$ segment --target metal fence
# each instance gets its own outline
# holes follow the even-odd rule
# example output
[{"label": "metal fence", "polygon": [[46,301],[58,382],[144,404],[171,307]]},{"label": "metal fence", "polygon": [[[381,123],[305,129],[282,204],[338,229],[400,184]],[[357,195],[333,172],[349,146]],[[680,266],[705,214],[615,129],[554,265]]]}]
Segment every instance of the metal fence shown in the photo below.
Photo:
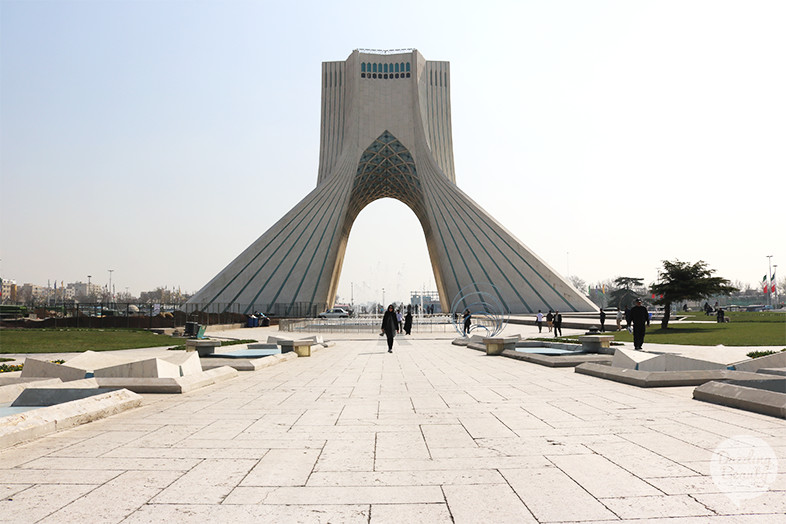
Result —
[{"label": "metal fence", "polygon": [[136,329],[169,328],[184,326],[186,322],[196,322],[203,325],[246,323],[247,315],[237,312],[238,308],[232,307],[216,312],[208,312],[196,307],[183,304],[144,303],[78,303],[29,307],[27,311],[30,316],[23,318],[3,318],[2,325],[8,327],[75,328],[132,328]]},{"label": "metal fence", "polygon": [[119,303],[96,302],[98,303],[70,303],[55,305],[32,306],[27,308],[28,316],[23,318],[3,318],[3,326],[15,327],[76,328],[163,328],[183,325],[187,319],[185,313],[179,310],[181,304]]},{"label": "metal fence", "polygon": [[[375,334],[380,332],[382,315],[363,315],[358,317],[329,319],[312,318],[290,319],[280,319],[279,324],[279,331],[290,332],[347,333],[364,333]],[[416,334],[431,333],[439,333],[452,332],[454,328],[448,315],[426,315],[413,317],[412,332]]]},{"label": "metal fence", "polygon": [[327,309],[327,303],[319,303],[305,302],[262,304],[236,303],[214,303],[205,304],[191,303],[186,303],[181,306],[182,310],[189,314],[199,313],[248,315],[260,312],[270,317],[285,318],[302,318],[315,317],[320,313]]}]

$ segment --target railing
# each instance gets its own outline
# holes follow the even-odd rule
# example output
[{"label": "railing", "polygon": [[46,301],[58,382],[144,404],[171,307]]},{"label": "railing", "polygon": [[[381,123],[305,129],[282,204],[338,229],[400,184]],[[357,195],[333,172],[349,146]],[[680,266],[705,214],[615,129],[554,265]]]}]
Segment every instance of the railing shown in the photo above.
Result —
[{"label": "railing", "polygon": [[[287,332],[346,333],[363,333],[376,334],[380,332],[381,316],[377,315],[370,315],[350,318],[330,319],[309,318],[303,319],[281,319],[279,323],[279,330]],[[411,332],[416,334],[431,333],[445,333],[455,331],[448,315],[427,315],[425,316],[414,316]]]},{"label": "railing", "polygon": [[162,328],[182,326],[187,319],[185,313],[179,310],[181,304],[122,303],[116,302],[97,302],[95,303],[73,303],[33,306],[27,308],[28,313],[34,315],[27,318],[3,319],[3,326],[54,328]]},{"label": "railing", "polygon": [[202,313],[217,314],[230,314],[247,315],[260,312],[270,317],[281,318],[294,318],[315,317],[320,313],[327,309],[327,303],[322,303],[304,302],[264,304],[232,303],[195,303],[187,302],[180,308],[188,314]]}]

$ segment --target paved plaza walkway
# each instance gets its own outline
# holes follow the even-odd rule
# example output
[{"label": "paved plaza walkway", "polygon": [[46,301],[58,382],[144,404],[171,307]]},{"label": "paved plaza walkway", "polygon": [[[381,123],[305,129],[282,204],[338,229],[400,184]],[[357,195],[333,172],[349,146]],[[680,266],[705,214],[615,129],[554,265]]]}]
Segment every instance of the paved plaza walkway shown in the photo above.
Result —
[{"label": "paved plaza walkway", "polygon": [[[599,522],[784,523],[786,516],[786,421],[691,400],[692,388],[642,389],[575,373],[572,368],[548,368],[451,345],[448,335],[398,338],[392,355],[381,337],[356,336],[325,349],[185,395],[148,395],[140,408],[0,452],[0,522],[196,522],[396,522],[460,523]],[[718,449],[739,449],[757,441],[752,460],[776,456],[780,471],[720,468]]]}]

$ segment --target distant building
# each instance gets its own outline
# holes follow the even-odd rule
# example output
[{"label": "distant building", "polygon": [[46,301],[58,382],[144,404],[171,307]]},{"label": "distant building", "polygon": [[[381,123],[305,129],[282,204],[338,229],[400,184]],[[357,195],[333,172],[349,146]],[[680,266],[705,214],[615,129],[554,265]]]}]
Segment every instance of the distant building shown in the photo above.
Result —
[{"label": "distant building", "polygon": [[2,279],[2,288],[0,298],[0,303],[15,303],[17,300],[17,285],[14,280],[6,279]]},{"label": "distant building", "polygon": [[102,296],[103,289],[100,285],[89,283],[85,283],[78,281],[76,282],[67,284],[66,289],[72,294],[72,298],[98,297]]},{"label": "distant building", "polygon": [[30,283],[26,283],[17,289],[17,300],[24,302],[30,302],[44,299],[48,296],[48,291],[46,287]]},{"label": "distant building", "polygon": [[441,313],[442,310],[438,291],[411,291],[410,305],[417,311],[422,307],[424,312],[429,313]]}]

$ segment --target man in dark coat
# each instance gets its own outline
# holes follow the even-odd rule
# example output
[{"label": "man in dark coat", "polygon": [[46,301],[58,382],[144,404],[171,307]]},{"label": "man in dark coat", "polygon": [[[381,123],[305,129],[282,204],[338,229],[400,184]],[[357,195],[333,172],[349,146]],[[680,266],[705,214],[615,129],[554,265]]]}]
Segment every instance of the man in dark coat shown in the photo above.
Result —
[{"label": "man in dark coat", "polygon": [[393,341],[396,333],[399,329],[399,326],[396,313],[392,304],[390,304],[383,317],[381,328],[381,334],[385,334],[387,336],[388,352],[392,354]]},{"label": "man in dark coat", "polygon": [[562,316],[559,311],[555,311],[553,323],[553,329],[555,338],[562,335]]},{"label": "man in dark coat", "polygon": [[601,328],[600,330],[601,332],[605,332],[605,324],[606,314],[602,307],[601,309],[600,307],[600,324]]},{"label": "man in dark coat", "polygon": [[649,314],[646,307],[642,305],[641,299],[637,299],[636,304],[630,311],[631,322],[633,325],[633,333],[634,347],[637,351],[642,349],[646,329],[645,325],[649,325],[650,321]]}]

